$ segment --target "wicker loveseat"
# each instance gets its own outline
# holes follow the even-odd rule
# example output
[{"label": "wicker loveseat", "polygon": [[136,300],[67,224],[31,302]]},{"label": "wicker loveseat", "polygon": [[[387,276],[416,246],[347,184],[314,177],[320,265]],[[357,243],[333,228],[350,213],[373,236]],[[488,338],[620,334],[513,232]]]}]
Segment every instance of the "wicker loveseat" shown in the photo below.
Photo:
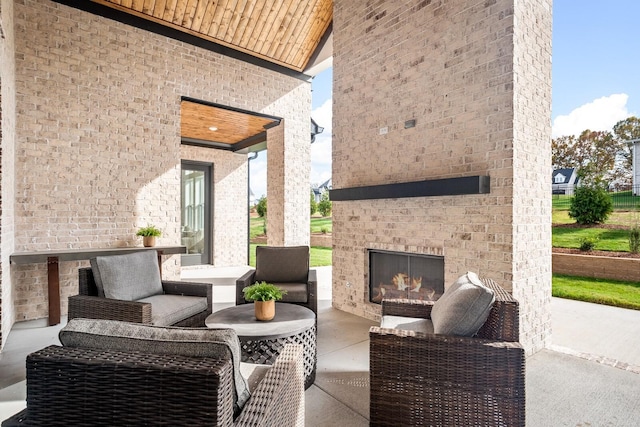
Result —
[{"label": "wicker loveseat", "polygon": [[[161,280],[155,250],[125,255],[102,257],[102,261],[112,263],[121,275],[122,282],[131,282],[128,288],[136,287],[141,281],[148,280],[157,282],[147,295],[138,291],[138,295],[147,298],[138,298],[128,289],[124,290],[132,298],[112,297],[105,296],[104,283],[99,283],[94,272],[98,267],[96,258],[92,260],[92,267],[80,268],[78,272],[79,282],[79,294],[69,297],[68,319],[81,318],[106,319],[148,324],[194,327],[204,327],[206,317],[212,313],[212,284],[190,282]],[[134,276],[140,271],[147,277],[139,278]]]},{"label": "wicker loveseat", "polygon": [[27,356],[27,408],[3,422],[1,426],[139,426],[304,426],[304,390],[303,349],[300,345],[287,344],[272,366],[254,365],[262,369],[258,379],[246,381],[239,371],[239,342],[233,330],[214,330],[203,328],[169,328],[92,319],[74,319],[61,332],[60,339],[64,346],[50,346]]},{"label": "wicker loveseat", "polygon": [[[370,420],[372,426],[448,426],[452,425],[479,426],[525,426],[525,353],[519,341],[518,302],[492,280],[482,279],[483,284],[494,292],[495,300],[486,320],[474,337],[468,337],[374,327],[370,329]],[[429,319],[434,302],[428,301],[406,300],[382,300],[382,315]]]}]

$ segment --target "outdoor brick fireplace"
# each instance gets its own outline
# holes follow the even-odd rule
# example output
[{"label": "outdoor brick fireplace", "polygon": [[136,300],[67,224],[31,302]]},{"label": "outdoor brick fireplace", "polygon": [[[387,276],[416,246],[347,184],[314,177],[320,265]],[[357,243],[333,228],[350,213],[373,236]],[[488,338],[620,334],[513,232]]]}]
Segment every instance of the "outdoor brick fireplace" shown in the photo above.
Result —
[{"label": "outdoor brick fireplace", "polygon": [[487,2],[414,2],[409,14],[404,3],[334,1],[332,159],[333,242],[332,307],[374,320],[380,319],[379,293],[395,292],[393,278],[408,296],[423,277],[419,290],[429,288],[424,272],[398,270],[389,278],[380,279],[371,263],[371,250],[443,257],[441,276],[445,289],[469,270],[499,283],[520,302],[520,340],[530,354],[550,343],[551,261],[550,186],[551,2],[544,0],[522,2],[502,0]]},{"label": "outdoor brick fireplace", "polygon": [[369,301],[380,304],[383,298],[402,298],[434,301],[440,297],[444,291],[444,257],[440,256],[376,250],[369,250]]}]

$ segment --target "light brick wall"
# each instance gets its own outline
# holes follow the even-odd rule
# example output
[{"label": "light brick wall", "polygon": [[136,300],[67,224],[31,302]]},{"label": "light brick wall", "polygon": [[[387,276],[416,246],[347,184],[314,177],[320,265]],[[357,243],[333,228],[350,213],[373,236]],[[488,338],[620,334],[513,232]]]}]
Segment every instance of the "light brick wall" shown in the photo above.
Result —
[{"label": "light brick wall", "polygon": [[514,2],[514,48],[513,83],[514,87],[513,164],[513,296],[521,302],[520,341],[531,352],[551,345],[551,277],[552,273],[551,250],[551,184],[549,178],[551,167],[551,45],[552,9],[551,0],[531,0],[524,2]]},{"label": "light brick wall", "polygon": [[[268,244],[274,246],[310,245],[310,212],[309,197],[310,169],[304,166],[310,162],[310,139],[309,122],[287,120],[275,128],[269,129],[268,136],[267,191],[268,195],[267,226]],[[305,110],[310,115],[310,99],[301,94],[300,101],[296,108]]]},{"label": "light brick wall", "polygon": [[[451,283],[461,274],[470,270],[495,280],[510,291],[519,286],[514,280],[514,269],[521,268],[521,252],[515,253],[514,239],[534,238],[537,249],[543,250],[545,233],[541,226],[548,211],[544,205],[525,218],[514,219],[514,213],[521,216],[524,200],[514,207],[514,92],[524,88],[514,85],[514,1],[412,2],[400,4],[390,1],[366,3],[335,0],[334,5],[334,43],[333,184],[335,189],[359,186],[473,175],[491,175],[491,193],[484,195],[333,202],[333,306],[374,319],[379,318],[379,306],[368,303],[368,268],[367,249],[372,248],[440,255],[445,256],[445,284]],[[529,185],[538,178],[538,171],[547,163],[545,146],[539,154],[536,146],[547,143],[541,129],[531,135],[530,161],[545,163],[532,165],[536,172],[528,177]],[[541,102],[527,112],[535,114],[527,120],[549,122],[550,110],[545,110]],[[513,223],[522,224],[533,219],[537,225],[533,237],[515,232]],[[522,318],[524,330],[532,326],[528,302],[524,300]],[[538,264],[542,271],[551,267],[538,257],[530,266]],[[416,118],[415,128],[404,129],[404,122]],[[544,68],[546,63],[532,61],[531,66]],[[525,345],[532,349],[531,339],[525,334]],[[548,291],[544,286],[534,291],[540,294]],[[548,85],[543,75],[535,77]],[[525,187],[517,186],[518,197]],[[389,133],[381,134],[380,129],[385,127]],[[520,151],[521,139],[515,147]]]},{"label": "light brick wall", "polygon": [[0,349],[4,345],[15,317],[15,310],[12,302],[14,293],[9,260],[9,256],[13,250],[14,244],[14,213],[15,185],[14,166],[15,144],[15,117],[16,113],[15,96],[15,70],[14,33],[13,29],[14,19],[14,6],[12,0],[0,0],[0,21],[2,37],[0,37],[0,180]]},{"label": "light brick wall", "polygon": [[[180,149],[180,97],[185,96],[286,118],[293,123],[309,122],[308,107],[298,108],[310,99],[310,84],[306,82],[46,0],[23,0],[16,2],[17,104],[17,142],[16,251],[139,245],[139,239],[134,236],[137,227],[152,222],[165,232],[157,244],[178,244],[180,240],[180,161],[182,154],[212,161],[218,165],[215,181],[220,185],[219,209],[229,206],[231,186],[239,184],[235,198],[239,206],[247,199],[246,160],[224,154]],[[46,316],[46,277],[44,265],[15,267],[17,292],[15,306],[19,320]],[[240,242],[246,243],[246,222],[236,229],[238,218],[227,224],[230,214],[215,214],[216,262],[227,265],[236,259],[239,265],[246,259],[246,248],[239,249]],[[61,274],[62,299],[77,290],[77,263],[64,263]],[[179,257],[174,256],[162,266],[166,278],[179,275]],[[298,136],[286,133],[285,138]]]}]

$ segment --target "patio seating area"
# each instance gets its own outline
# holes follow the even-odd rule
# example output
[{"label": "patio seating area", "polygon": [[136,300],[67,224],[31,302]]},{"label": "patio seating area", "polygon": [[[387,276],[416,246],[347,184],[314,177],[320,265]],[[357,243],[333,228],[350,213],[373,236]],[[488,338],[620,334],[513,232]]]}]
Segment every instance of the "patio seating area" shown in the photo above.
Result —
[{"label": "patio seating area", "polygon": [[[640,312],[554,298],[552,304],[553,346],[526,358],[526,424],[532,426],[593,425],[635,426],[640,415],[640,404],[637,399],[637,391],[640,387],[640,355],[635,349],[640,348]],[[331,308],[331,267],[318,268],[318,365],[315,383],[305,392],[306,426],[365,426],[369,424],[369,329],[375,322]],[[57,342],[57,333],[63,325],[46,327],[43,320],[18,323],[14,326],[0,360],[0,418],[7,418],[23,408],[25,396],[24,367],[26,354]],[[214,311],[235,305],[235,279],[248,269],[215,269],[199,267],[183,269],[182,279],[214,283]]]}]

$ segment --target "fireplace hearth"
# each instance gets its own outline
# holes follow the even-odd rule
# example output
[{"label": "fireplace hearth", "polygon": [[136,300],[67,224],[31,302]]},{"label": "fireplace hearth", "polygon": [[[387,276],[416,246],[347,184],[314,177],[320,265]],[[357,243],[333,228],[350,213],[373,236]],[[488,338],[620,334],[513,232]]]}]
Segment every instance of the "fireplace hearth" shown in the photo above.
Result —
[{"label": "fireplace hearth", "polygon": [[381,303],[382,299],[400,298],[436,301],[444,291],[444,257],[441,256],[376,250],[369,250],[369,301],[375,303]]}]

